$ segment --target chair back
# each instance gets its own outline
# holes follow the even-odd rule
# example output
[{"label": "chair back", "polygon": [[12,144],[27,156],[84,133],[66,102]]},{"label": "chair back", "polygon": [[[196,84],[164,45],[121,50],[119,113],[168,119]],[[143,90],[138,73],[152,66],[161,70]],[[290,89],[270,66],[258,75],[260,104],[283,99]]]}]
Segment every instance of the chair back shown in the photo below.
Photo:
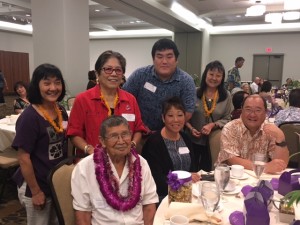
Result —
[{"label": "chair back", "polygon": [[71,109],[73,106],[75,99],[75,97],[69,97],[67,100],[68,110],[72,110]]},{"label": "chair back", "polygon": [[[285,122],[279,125],[279,128],[284,132],[287,145],[290,155],[294,154],[295,153],[300,152],[300,125],[300,121],[288,121],[290,122]],[[293,168],[300,168],[300,153],[298,155],[294,156],[289,160],[288,167]]]},{"label": "chair back", "polygon": [[58,219],[60,225],[75,225],[75,213],[73,207],[73,198],[71,194],[71,178],[72,172],[75,166],[73,163],[74,157],[71,157],[64,160],[52,169],[48,177],[48,181],[51,189],[52,198],[57,215]]},{"label": "chair back", "polygon": [[214,164],[216,161],[218,157],[220,150],[220,145],[221,129],[216,129],[211,132],[209,136],[209,146],[211,155],[212,165],[212,171],[214,168]]}]

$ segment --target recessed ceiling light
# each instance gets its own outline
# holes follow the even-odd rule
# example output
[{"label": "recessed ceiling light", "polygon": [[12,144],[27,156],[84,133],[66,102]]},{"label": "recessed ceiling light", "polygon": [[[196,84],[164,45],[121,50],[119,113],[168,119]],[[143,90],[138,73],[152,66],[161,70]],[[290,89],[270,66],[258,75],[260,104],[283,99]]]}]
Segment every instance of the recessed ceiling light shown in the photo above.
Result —
[{"label": "recessed ceiling light", "polygon": [[242,16],[240,15],[236,15],[237,18],[240,18]]},{"label": "recessed ceiling light", "polygon": [[245,16],[260,16],[264,14],[266,10],[266,6],[264,5],[254,5],[252,6],[248,8],[247,7],[246,14]]},{"label": "recessed ceiling light", "polygon": [[26,17],[30,17],[31,15],[30,14],[26,14]]},{"label": "recessed ceiling light", "polygon": [[291,11],[283,13],[283,19],[286,20],[298,20],[300,17],[300,12],[294,11]]},{"label": "recessed ceiling light", "polygon": [[269,13],[265,15],[265,22],[269,22],[273,24],[280,24],[282,21],[282,13]]},{"label": "recessed ceiling light", "polygon": [[134,21],[130,21],[130,24],[134,24],[135,22]]},{"label": "recessed ceiling light", "polygon": [[95,9],[96,12],[100,12],[100,9]]}]

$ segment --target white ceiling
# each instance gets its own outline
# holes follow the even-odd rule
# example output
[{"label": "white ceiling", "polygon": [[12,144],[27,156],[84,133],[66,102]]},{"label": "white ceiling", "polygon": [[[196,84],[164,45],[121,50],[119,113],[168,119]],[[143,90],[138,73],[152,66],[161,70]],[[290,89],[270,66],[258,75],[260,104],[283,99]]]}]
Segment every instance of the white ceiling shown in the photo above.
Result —
[{"label": "white ceiling", "polygon": [[[89,11],[90,31],[125,30],[135,30],[142,29],[163,28],[175,32],[190,32],[200,30],[199,26],[187,21],[170,10],[171,5],[176,0],[94,0],[89,2]],[[246,9],[250,6],[256,4],[253,0],[178,0],[176,1],[210,24],[215,27],[226,26],[268,24],[264,22],[264,16],[252,17],[245,17]],[[31,22],[31,16],[26,16],[26,14],[31,15],[31,9],[30,0],[0,0],[0,21],[3,21],[22,24],[26,24]],[[267,8],[267,12],[284,12],[283,7],[283,0],[262,0],[261,2],[265,4]],[[299,23],[300,19],[292,22]],[[99,10],[98,12],[94,10]]]}]

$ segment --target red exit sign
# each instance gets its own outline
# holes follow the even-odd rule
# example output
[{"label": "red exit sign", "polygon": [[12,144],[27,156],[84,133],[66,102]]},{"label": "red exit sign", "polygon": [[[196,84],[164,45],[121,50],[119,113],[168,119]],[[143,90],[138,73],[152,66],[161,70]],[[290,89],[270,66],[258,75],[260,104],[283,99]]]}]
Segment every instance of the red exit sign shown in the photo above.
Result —
[{"label": "red exit sign", "polygon": [[265,47],[265,52],[267,53],[271,53],[272,52],[272,48],[271,47],[267,47],[266,49]]}]

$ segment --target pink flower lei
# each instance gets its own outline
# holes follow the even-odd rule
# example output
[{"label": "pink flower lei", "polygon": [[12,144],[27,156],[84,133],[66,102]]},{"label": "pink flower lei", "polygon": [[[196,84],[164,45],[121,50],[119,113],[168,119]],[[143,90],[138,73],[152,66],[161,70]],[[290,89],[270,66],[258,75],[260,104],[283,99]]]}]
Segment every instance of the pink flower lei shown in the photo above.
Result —
[{"label": "pink flower lei", "polygon": [[[129,175],[128,196],[122,196],[119,192],[119,184],[117,179],[113,174],[111,167],[106,150],[102,147],[96,147],[94,150],[94,158],[96,179],[97,179],[100,189],[100,190],[106,201],[111,207],[117,210],[124,211],[130,210],[136,206],[140,199],[142,178],[141,177],[141,170],[140,159],[138,155],[133,148],[132,148],[130,153],[127,156],[129,171]],[[134,163],[132,163],[132,154],[136,159]]]}]

